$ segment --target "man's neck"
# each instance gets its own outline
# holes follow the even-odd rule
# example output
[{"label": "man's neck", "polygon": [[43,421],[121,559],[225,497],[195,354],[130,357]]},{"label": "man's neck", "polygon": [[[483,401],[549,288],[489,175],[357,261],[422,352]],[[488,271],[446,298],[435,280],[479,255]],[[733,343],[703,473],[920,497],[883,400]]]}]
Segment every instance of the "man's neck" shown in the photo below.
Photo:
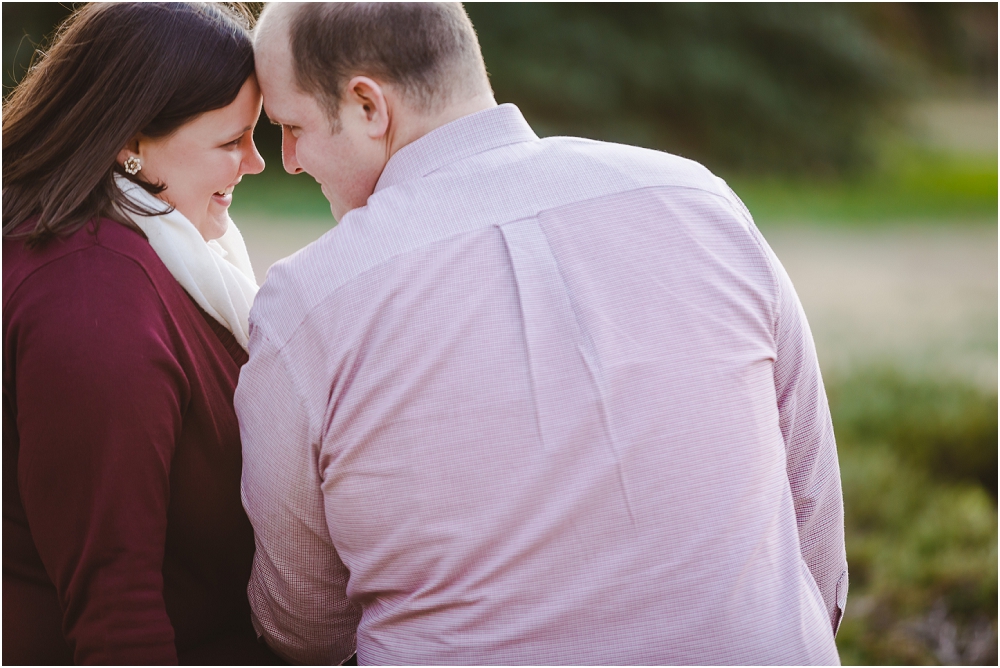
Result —
[{"label": "man's neck", "polygon": [[[391,131],[391,138],[387,145],[387,159],[392,157],[398,150],[438,128],[460,118],[497,106],[497,103],[491,93],[487,92],[478,96],[447,105],[444,109],[437,113],[411,116]],[[404,120],[397,117],[397,121]]]}]

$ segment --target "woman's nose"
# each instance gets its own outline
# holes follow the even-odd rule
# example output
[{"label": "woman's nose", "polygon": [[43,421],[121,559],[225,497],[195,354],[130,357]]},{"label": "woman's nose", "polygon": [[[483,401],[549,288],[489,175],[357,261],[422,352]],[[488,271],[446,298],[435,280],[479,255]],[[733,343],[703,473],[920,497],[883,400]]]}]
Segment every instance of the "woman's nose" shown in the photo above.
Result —
[{"label": "woman's nose", "polygon": [[242,167],[244,173],[251,174],[257,174],[264,170],[265,163],[252,139],[249,146],[248,154],[244,158]]}]

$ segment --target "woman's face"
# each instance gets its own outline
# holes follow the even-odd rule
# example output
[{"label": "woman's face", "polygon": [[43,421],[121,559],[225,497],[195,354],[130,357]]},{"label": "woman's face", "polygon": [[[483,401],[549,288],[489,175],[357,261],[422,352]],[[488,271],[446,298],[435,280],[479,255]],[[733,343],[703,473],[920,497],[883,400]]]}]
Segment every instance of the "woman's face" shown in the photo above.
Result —
[{"label": "woman's face", "polygon": [[236,99],[228,106],[201,114],[166,137],[151,139],[140,136],[137,149],[142,166],[140,176],[149,183],[166,185],[166,189],[158,195],[191,221],[206,241],[221,237],[226,231],[233,190],[244,174],[255,174],[263,171],[264,163],[253,142],[253,130],[260,115],[262,100],[256,78],[252,75],[243,85]]}]

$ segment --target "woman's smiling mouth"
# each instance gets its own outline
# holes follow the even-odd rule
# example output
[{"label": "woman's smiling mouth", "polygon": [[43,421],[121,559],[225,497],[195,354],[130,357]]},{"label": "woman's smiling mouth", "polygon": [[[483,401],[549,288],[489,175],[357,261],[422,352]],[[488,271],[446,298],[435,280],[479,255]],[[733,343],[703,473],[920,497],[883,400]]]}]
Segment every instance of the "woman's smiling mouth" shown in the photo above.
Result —
[{"label": "woman's smiling mouth", "polygon": [[236,184],[233,184],[222,190],[213,193],[212,197],[213,201],[222,206],[228,207],[232,201],[232,194]]}]

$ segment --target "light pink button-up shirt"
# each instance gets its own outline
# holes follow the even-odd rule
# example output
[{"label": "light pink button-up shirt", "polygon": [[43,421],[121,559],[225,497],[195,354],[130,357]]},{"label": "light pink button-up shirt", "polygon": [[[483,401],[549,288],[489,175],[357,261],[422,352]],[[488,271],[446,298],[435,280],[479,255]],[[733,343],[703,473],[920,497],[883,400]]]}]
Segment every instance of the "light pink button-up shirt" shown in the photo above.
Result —
[{"label": "light pink button-up shirt", "polygon": [[695,163],[660,152],[572,138],[538,139],[514,106],[505,105],[450,122],[393,155],[366,206],[352,211],[326,236],[272,268],[251,312],[250,360],[242,372],[236,398],[244,448],[243,500],[258,539],[249,593],[258,629],[275,649],[298,662],[342,662],[357,648],[360,663],[509,664],[838,663],[834,637],[847,592],[841,492],[835,442],[811,335],[789,278],[726,183]]}]

